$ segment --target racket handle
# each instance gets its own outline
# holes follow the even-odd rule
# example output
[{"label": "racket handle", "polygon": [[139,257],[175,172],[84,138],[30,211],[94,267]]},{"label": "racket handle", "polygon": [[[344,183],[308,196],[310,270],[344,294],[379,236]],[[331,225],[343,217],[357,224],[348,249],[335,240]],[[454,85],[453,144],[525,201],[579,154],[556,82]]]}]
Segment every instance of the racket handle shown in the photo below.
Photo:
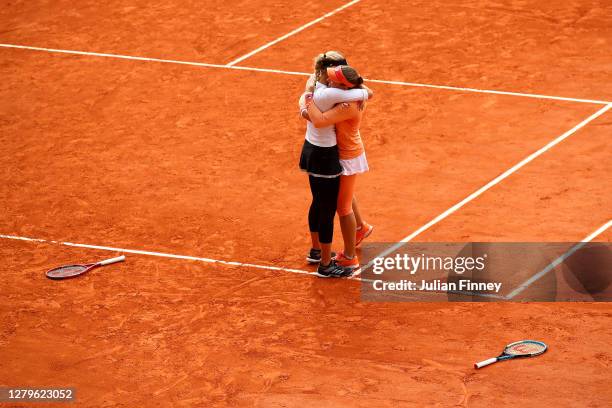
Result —
[{"label": "racket handle", "polygon": [[474,364],[474,368],[478,369],[483,367],[494,363],[498,361],[499,360],[495,357],[494,357]]},{"label": "racket handle", "polygon": [[125,256],[123,255],[120,256],[115,258],[108,259],[100,262],[99,264],[102,266],[118,262],[120,262],[125,260]]}]

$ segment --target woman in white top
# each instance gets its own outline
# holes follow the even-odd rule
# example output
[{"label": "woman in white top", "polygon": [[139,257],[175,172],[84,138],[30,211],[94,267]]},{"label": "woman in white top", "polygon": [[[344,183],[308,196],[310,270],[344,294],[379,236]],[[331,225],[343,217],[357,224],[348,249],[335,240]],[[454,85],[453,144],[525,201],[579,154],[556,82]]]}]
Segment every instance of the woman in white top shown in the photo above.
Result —
[{"label": "woman in white top", "polygon": [[[332,260],[331,247],[339,186],[339,177],[343,171],[339,159],[335,129],[333,125],[321,128],[317,128],[308,120],[306,135],[300,160],[300,168],[309,174],[309,183],[313,197],[308,216],[312,245],[307,261],[314,263],[320,262],[317,274],[321,277],[340,277],[350,275],[351,271],[338,266]],[[306,92],[300,99],[300,106],[304,108],[304,97],[310,92],[314,92],[313,101],[321,111],[327,111],[337,104],[343,102],[364,101],[373,95],[369,89],[362,89],[344,90],[327,87],[327,68],[347,64],[344,58],[339,52],[332,51],[319,55],[315,60],[315,72],[308,81],[306,87]],[[357,218],[359,213],[357,207],[356,201],[354,201],[354,211]],[[303,109],[302,116],[306,117]]]}]

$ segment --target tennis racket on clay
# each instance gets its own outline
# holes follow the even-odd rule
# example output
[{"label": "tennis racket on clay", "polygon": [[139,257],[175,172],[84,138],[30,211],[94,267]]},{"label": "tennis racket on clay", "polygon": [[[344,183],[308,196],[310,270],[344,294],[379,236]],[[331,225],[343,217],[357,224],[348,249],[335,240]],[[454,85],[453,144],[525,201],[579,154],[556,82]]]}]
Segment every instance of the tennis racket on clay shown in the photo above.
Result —
[{"label": "tennis racket on clay", "polygon": [[46,272],[46,276],[50,279],[58,280],[72,278],[79,276],[89,271],[98,267],[108,265],[113,263],[120,262],[125,260],[125,255],[120,256],[95,263],[85,264],[80,264],[66,265],[55,268],[50,270]]},{"label": "tennis racket on clay", "polygon": [[488,359],[474,364],[474,368],[478,369],[497,362],[500,361],[516,358],[536,356],[544,353],[547,349],[547,345],[543,342],[531,340],[524,340],[516,342],[507,345],[500,356]]}]

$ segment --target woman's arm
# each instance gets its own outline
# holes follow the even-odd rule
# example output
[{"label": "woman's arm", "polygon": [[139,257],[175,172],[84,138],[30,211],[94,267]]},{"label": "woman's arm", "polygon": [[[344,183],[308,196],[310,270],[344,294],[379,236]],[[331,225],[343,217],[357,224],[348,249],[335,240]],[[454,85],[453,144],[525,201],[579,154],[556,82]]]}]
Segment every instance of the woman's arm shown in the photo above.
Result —
[{"label": "woman's arm", "polygon": [[312,93],[306,92],[304,92],[301,96],[299,100],[299,104],[300,114],[304,119],[309,120],[309,116],[307,110],[306,101],[306,97],[308,96],[312,96]]},{"label": "woman's arm", "polygon": [[359,114],[359,110],[355,103],[342,103],[337,105],[333,108],[325,112],[321,112],[313,102],[311,97],[306,97],[307,111],[310,120],[316,128],[319,128],[333,125],[336,123],[351,119]]},{"label": "woman's arm", "polygon": [[306,111],[305,96],[310,93],[311,94],[313,93],[315,88],[316,82],[315,75],[311,74],[308,79],[305,86],[305,91],[301,96],[299,100],[299,107],[301,114],[302,117],[308,120],[308,116]]},{"label": "woman's arm", "polygon": [[311,74],[306,83],[305,90],[305,92],[311,92],[311,94],[314,90],[316,81],[315,76],[314,74]]},{"label": "woman's arm", "polygon": [[368,95],[368,99],[369,99],[373,98],[374,94],[373,90],[366,86],[367,85],[362,84],[361,87],[367,91]]},{"label": "woman's arm", "polygon": [[333,105],[340,103],[347,102],[351,102],[364,101],[369,98],[369,94],[367,89],[356,88],[348,90],[341,89],[328,87],[318,91],[317,96],[317,103]]}]

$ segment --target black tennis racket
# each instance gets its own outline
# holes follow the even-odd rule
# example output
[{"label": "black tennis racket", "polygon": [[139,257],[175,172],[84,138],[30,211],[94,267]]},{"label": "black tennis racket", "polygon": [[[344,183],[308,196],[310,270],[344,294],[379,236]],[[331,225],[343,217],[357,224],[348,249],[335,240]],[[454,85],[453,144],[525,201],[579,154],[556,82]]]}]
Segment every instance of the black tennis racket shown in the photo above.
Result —
[{"label": "black tennis racket", "polygon": [[93,269],[101,266],[108,265],[113,263],[120,262],[125,260],[125,255],[120,256],[95,263],[85,264],[80,264],[66,265],[55,268],[50,270],[46,272],[46,276],[51,279],[58,280],[72,278],[79,276]]},{"label": "black tennis racket", "polygon": [[522,340],[507,345],[500,356],[488,359],[474,364],[474,368],[478,369],[491,364],[495,363],[499,361],[522,357],[533,357],[544,353],[547,349],[547,345],[543,342],[531,340]]}]

